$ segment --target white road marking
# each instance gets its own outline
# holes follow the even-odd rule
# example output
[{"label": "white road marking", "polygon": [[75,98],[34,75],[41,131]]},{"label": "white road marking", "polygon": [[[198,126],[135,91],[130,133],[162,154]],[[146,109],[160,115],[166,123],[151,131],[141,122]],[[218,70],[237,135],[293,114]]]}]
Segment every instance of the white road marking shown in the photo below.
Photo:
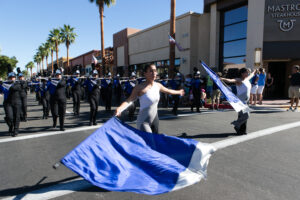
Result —
[{"label": "white road marking", "polygon": [[101,127],[103,125],[101,124],[102,125],[92,126],[86,126],[78,128],[70,129],[64,130],[66,131],[61,131],[45,132],[38,133],[24,136],[20,136],[8,138],[2,139],[1,138],[0,143],[4,143],[16,141],[30,139],[43,137],[57,135],[67,134],[69,133],[82,131],[96,129]]},{"label": "white road marking", "polygon": [[[69,194],[78,191],[91,187],[92,185],[86,181],[81,178],[79,178],[72,181],[65,182],[63,183],[38,190],[28,193],[10,197],[3,199],[4,200],[11,200],[18,199],[22,196],[22,200],[46,200]],[[295,128],[300,126],[300,122],[296,122],[269,128],[265,129],[248,134],[248,135],[236,137],[212,143],[213,146],[218,150],[234,145],[244,142],[275,133],[290,129]]]},{"label": "white road marking", "polygon": [[88,188],[92,187],[92,185],[88,182],[82,179],[83,178],[79,178],[74,180],[58,184],[47,188],[43,188],[26,194],[22,194],[15,196],[14,196],[2,199],[5,200],[14,200],[18,199],[27,200],[45,200],[54,198],[59,197],[65,195]]},{"label": "white road marking", "polygon": [[[103,124],[99,124],[101,125],[91,126],[87,126],[76,128],[71,129],[67,129],[64,131],[58,131],[42,132],[28,135],[13,137],[8,138],[0,139],[0,143],[6,143],[10,142],[23,140],[37,138],[50,136],[57,135],[68,134],[87,130],[91,130],[100,128]],[[158,119],[169,119],[181,117],[185,117],[197,115],[201,114],[202,113],[192,113],[188,114],[181,114],[177,116],[167,116],[161,117]],[[124,122],[128,124],[133,124],[137,122],[135,121],[131,122]],[[207,114],[209,114],[208,111]]]},{"label": "white road marking", "polygon": [[253,133],[241,136],[227,139],[220,141],[212,143],[213,146],[218,150],[234,145],[251,140],[261,137],[273,134],[281,131],[290,129],[295,128],[300,126],[300,122],[293,122],[295,123],[291,123],[278,126],[261,130],[259,131],[253,132]]}]

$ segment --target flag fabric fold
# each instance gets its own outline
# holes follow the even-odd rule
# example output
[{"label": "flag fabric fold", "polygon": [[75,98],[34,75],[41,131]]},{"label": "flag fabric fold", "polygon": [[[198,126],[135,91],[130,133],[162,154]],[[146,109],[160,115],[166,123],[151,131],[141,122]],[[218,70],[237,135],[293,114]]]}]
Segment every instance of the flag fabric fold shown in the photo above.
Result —
[{"label": "flag fabric fold", "polygon": [[198,182],[206,176],[209,159],[215,149],[212,145],[203,143],[190,139],[185,139],[169,136],[144,132],[136,129],[122,122],[114,116],[68,154],[61,160],[64,165],[94,185],[112,191],[134,192],[151,195],[155,195],[180,189]]},{"label": "flag fabric fold", "polygon": [[218,87],[224,95],[225,96],[227,100],[236,112],[244,111],[242,113],[249,112],[249,107],[242,102],[237,96],[232,93],[232,91],[225,86],[215,72],[208,67],[204,62],[201,62],[201,64],[208,74]]},{"label": "flag fabric fold", "polygon": [[95,65],[99,62],[98,61],[94,55],[92,55],[92,63],[94,63]]},{"label": "flag fabric fold", "polygon": [[182,48],[176,41],[172,36],[168,35],[169,37],[169,41],[171,44],[175,44],[177,48],[179,51],[183,51],[187,49]]}]

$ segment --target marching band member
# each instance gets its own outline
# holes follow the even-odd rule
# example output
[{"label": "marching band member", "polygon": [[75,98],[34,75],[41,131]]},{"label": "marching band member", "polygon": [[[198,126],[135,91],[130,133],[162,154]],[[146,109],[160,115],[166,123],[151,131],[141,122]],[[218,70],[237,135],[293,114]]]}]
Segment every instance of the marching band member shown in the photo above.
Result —
[{"label": "marching band member", "polygon": [[97,70],[93,70],[92,74],[92,78],[88,78],[85,82],[85,83],[83,84],[87,86],[89,105],[90,103],[90,120],[89,124],[90,126],[95,125],[97,125],[96,119],[97,121],[97,115],[99,102],[100,94],[100,81],[98,78],[98,72]]},{"label": "marching band member", "polygon": [[49,89],[50,95],[50,101],[51,111],[53,119],[53,128],[55,128],[57,124],[57,117],[59,117],[60,126],[60,130],[62,131],[66,130],[64,128],[64,120],[66,109],[66,92],[65,94],[66,88],[66,82],[62,77],[62,73],[58,68],[55,72],[55,78],[52,79],[48,81],[47,85],[47,89]]},{"label": "marching band member", "polygon": [[3,82],[0,86],[0,91],[5,94],[4,95],[4,99],[3,104],[5,112],[5,118],[4,118],[9,128],[9,134],[13,137],[17,136],[19,131],[20,117],[20,113],[21,99],[20,94],[21,90],[21,86],[19,82],[16,82],[16,74],[9,69],[8,77],[8,81]]}]

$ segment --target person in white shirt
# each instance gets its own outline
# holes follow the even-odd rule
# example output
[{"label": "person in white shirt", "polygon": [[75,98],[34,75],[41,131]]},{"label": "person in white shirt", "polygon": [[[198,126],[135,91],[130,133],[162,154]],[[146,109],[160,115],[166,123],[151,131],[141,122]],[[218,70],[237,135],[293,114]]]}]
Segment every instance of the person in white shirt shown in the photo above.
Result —
[{"label": "person in white shirt", "polygon": [[[236,84],[237,92],[237,97],[245,104],[247,104],[249,100],[250,96],[251,85],[250,80],[254,75],[257,71],[255,69],[250,75],[247,68],[241,68],[239,72],[239,78],[232,79],[222,78],[220,79],[222,80],[229,83],[234,83]],[[232,122],[237,133],[239,135],[247,134],[246,130],[247,128],[247,121],[249,117],[250,112],[246,112],[240,111],[238,114],[238,118],[236,121]]]},{"label": "person in white shirt", "polygon": [[137,119],[137,128],[143,131],[155,133],[158,133],[158,124],[159,124],[157,112],[157,108],[160,97],[160,92],[166,93],[172,95],[177,95],[184,96],[184,89],[179,90],[175,90],[169,89],[165,87],[161,84],[154,81],[156,80],[157,72],[156,66],[153,64],[151,65],[146,65],[144,69],[144,74],[146,81],[139,84],[134,88],[131,94],[128,99],[119,106],[116,110],[115,115],[120,117],[122,110],[127,107],[129,103],[135,101],[138,97],[140,101],[140,110]]}]

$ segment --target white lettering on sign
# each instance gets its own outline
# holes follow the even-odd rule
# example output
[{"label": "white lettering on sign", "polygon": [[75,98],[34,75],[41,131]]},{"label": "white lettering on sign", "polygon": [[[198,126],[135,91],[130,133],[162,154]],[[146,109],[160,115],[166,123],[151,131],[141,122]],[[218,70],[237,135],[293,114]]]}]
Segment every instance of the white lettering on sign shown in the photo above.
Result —
[{"label": "white lettering on sign", "polygon": [[285,32],[287,32],[293,29],[294,25],[294,23],[297,21],[294,19],[289,20],[285,21],[287,20],[280,20],[276,21],[280,24],[280,29]]},{"label": "white lettering on sign", "polygon": [[[280,30],[284,32],[288,32],[292,30],[295,26],[296,22],[296,18],[300,17],[300,3],[287,3],[285,4],[281,4],[277,5],[275,4],[266,5],[266,11],[265,9],[266,14],[270,16],[270,18],[274,19],[279,25]],[[273,3],[273,0],[271,1],[272,0],[268,1]]]},{"label": "white lettering on sign", "polygon": [[268,13],[281,12],[285,12],[300,11],[300,4],[286,4],[284,5],[270,5],[267,7],[267,11]]}]

